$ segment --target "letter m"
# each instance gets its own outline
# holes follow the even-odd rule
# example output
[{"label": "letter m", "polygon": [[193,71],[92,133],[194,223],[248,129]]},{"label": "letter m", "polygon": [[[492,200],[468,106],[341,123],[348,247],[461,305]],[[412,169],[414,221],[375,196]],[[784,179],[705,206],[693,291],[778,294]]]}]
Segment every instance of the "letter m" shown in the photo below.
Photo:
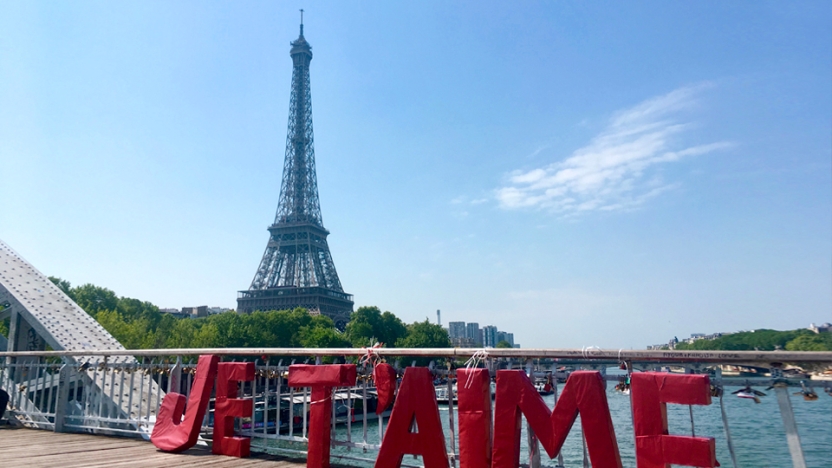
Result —
[{"label": "letter m", "polygon": [[569,432],[580,412],[582,428],[593,468],[621,468],[621,462],[602,377],[598,371],[576,371],[571,374],[555,407],[551,412],[525,373],[520,370],[504,370],[497,372],[492,468],[514,468],[519,467],[521,422],[521,414],[525,416],[527,421],[550,458],[554,458],[562,447]]}]

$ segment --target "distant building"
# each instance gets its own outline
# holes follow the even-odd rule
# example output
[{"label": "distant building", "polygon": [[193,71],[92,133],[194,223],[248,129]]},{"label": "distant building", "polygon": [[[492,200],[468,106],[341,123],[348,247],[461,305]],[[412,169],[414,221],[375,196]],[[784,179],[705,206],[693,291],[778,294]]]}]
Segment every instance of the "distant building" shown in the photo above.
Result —
[{"label": "distant building", "polygon": [[483,343],[484,347],[496,347],[498,342],[497,338],[498,330],[496,326],[488,325],[483,328]]},{"label": "distant building", "polygon": [[208,316],[208,306],[199,306],[195,307],[182,307],[182,313],[187,315],[191,318],[200,318]]},{"label": "distant building", "polygon": [[813,323],[807,328],[815,333],[832,333],[832,323],[827,323],[817,326]]},{"label": "distant building", "polygon": [[452,341],[455,338],[466,338],[466,326],[465,322],[449,322],[448,325],[449,337]]},{"label": "distant building", "polygon": [[496,342],[498,343],[504,341],[508,343],[511,347],[514,347],[514,337],[513,333],[506,332],[500,331],[498,329],[497,333]]},{"label": "distant building", "polygon": [[732,334],[729,332],[719,332],[710,334],[698,333],[692,333],[689,338],[685,338],[681,340],[675,337],[665,344],[660,344],[648,345],[645,349],[650,350],[670,349],[671,350],[675,349],[678,343],[683,343],[692,344],[697,341],[702,340],[713,340]]},{"label": "distant building", "polygon": [[519,343],[515,343],[511,346],[514,348],[521,348],[521,345]]},{"label": "distant building", "polygon": [[474,346],[481,347],[482,345],[482,341],[480,329],[478,323],[473,322],[471,323],[467,323],[466,328],[466,332],[465,334],[466,338],[470,339]]},{"label": "distant building", "polygon": [[451,341],[452,346],[456,347],[467,348],[471,348],[475,347],[475,342],[471,338],[465,337],[458,337],[456,338],[452,338]]},{"label": "distant building", "polygon": [[180,319],[189,317],[189,314],[183,312],[179,310],[181,309],[171,308],[161,308],[163,309],[159,309],[161,313],[169,314],[175,318]]},{"label": "distant building", "polygon": [[458,320],[458,322],[448,322],[447,332],[452,345],[456,347],[495,347],[501,341],[506,341],[512,347],[516,347],[514,341],[514,334],[498,330],[496,326],[488,325],[481,328],[477,322],[466,323]]},{"label": "distant building", "polygon": [[163,308],[158,310],[163,313],[168,314],[178,319],[189,318],[201,318],[216,314],[232,311],[232,309],[218,307],[198,306],[196,307],[184,307],[180,310],[175,308]]}]

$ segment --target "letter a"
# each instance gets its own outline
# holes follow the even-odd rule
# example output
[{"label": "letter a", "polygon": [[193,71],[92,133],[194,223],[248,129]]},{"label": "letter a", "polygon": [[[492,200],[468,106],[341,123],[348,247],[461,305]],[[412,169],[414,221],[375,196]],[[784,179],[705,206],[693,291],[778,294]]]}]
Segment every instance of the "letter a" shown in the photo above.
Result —
[{"label": "letter a", "polygon": [[182,417],[186,399],[184,395],[172,392],[166,394],[158,413],[156,422],[151,435],[151,441],[158,449],[168,452],[182,452],[194,446],[198,439],[200,429],[208,406],[219,360],[219,356],[209,355],[203,355],[199,357],[195,377],[188,401],[184,419]]},{"label": "letter a", "polygon": [[[408,367],[405,372],[391,415],[374,468],[400,468],[404,454],[422,455],[425,468],[449,468],[447,452],[438,409],[435,397],[435,391],[429,369],[416,367]],[[410,431],[415,420],[417,432]]]}]

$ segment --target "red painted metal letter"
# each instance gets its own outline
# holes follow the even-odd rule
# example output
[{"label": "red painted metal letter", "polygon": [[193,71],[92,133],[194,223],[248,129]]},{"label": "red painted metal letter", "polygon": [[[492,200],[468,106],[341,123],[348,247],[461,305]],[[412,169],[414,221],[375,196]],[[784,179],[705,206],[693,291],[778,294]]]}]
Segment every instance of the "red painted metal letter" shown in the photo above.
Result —
[{"label": "red painted metal letter", "polygon": [[720,466],[715,457],[715,442],[713,438],[673,436],[668,434],[666,404],[707,405],[711,403],[709,379],[707,375],[676,375],[664,373],[643,372],[631,375],[631,391],[636,441],[636,455],[638,468],[669,468],[670,464],[701,467],[716,467]]},{"label": "red painted metal letter", "polygon": [[288,385],[292,387],[312,387],[312,395],[308,434],[307,461],[307,468],[328,468],[330,464],[330,453],[332,402],[331,398],[333,387],[354,386],[356,382],[356,365],[291,365],[289,371]]},{"label": "red painted metal letter", "polygon": [[255,368],[254,363],[220,363],[218,367],[212,453],[240,457],[248,457],[250,453],[250,438],[233,437],[235,417],[244,417],[251,416],[253,409],[252,400],[237,399],[237,381],[250,381],[254,380]]},{"label": "red painted metal letter", "polygon": [[487,468],[491,466],[492,407],[491,402],[490,375],[488,369],[458,369],[457,374],[459,407],[458,408],[459,422],[460,468]]},{"label": "red painted metal letter", "polygon": [[199,357],[196,374],[190,394],[184,419],[182,417],[186,399],[184,395],[172,392],[166,394],[158,413],[156,422],[151,435],[151,441],[160,450],[170,452],[181,452],[190,448],[196,444],[205,413],[207,409],[216,374],[219,357],[212,355],[204,355]]},{"label": "red painted metal letter", "polygon": [[[436,400],[432,377],[428,368],[408,367],[405,372],[374,468],[390,468],[399,467],[405,454],[422,455],[425,468],[449,468],[447,452]],[[416,432],[410,432],[415,421]]]},{"label": "red painted metal letter", "polygon": [[520,446],[521,412],[526,419],[550,457],[554,458],[560,450],[569,431],[580,413],[583,432],[585,436],[592,466],[596,468],[621,468],[621,462],[602,378],[599,372],[577,371],[571,374],[553,412],[551,412],[525,373],[519,370],[506,370],[497,372],[497,387],[495,407],[493,457],[493,468],[515,468],[519,466]]}]

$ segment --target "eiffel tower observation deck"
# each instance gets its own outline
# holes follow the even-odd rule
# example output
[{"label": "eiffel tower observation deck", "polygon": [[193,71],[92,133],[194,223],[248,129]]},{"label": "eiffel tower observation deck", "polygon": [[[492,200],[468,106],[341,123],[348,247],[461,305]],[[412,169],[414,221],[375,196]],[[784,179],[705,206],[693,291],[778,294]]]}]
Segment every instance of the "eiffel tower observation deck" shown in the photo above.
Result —
[{"label": "eiffel tower observation deck", "polygon": [[323,226],[316,177],[309,66],[312,58],[311,46],[303,36],[303,25],[301,21],[299,38],[291,43],[290,55],[293,61],[293,69],[286,149],[281,189],[275,221],[269,228],[270,236],[265,252],[249,289],[238,293],[238,312],[249,313],[255,311],[282,310],[303,306],[313,314],[323,314],[332,318],[339,330],[345,327],[353,308],[352,295],[344,292],[333,262],[327,241],[328,231]]}]

